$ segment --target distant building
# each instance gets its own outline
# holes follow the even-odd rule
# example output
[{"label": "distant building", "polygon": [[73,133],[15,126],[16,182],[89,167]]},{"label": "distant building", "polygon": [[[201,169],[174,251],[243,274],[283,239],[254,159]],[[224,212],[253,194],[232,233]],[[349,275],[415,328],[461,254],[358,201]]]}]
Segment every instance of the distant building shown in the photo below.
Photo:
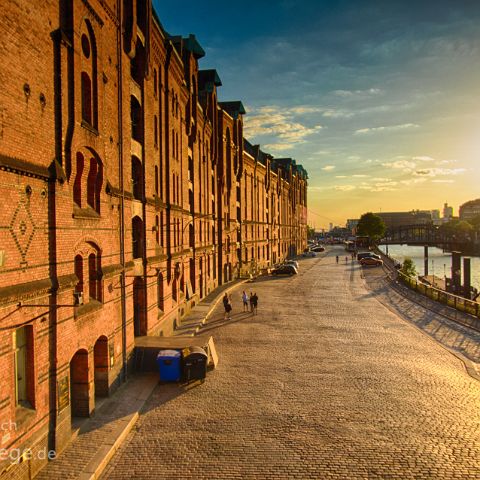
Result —
[{"label": "distant building", "polygon": [[445,203],[443,209],[443,214],[442,223],[446,223],[452,220],[453,216],[453,207],[447,205],[449,204]]},{"label": "distant building", "polygon": [[420,225],[427,225],[432,223],[432,215],[430,211],[414,210],[407,212],[382,212],[376,213],[384,222],[388,228],[396,228],[401,226]]},{"label": "distant building", "polygon": [[358,225],[359,221],[359,219],[348,219],[346,223],[346,227],[351,233],[355,235],[356,229]]},{"label": "distant building", "polygon": [[433,225],[437,225],[435,226],[441,225],[440,210],[436,209],[431,211],[432,221]]},{"label": "distant building", "polygon": [[333,223],[329,223],[329,231],[332,231],[333,229]]},{"label": "distant building", "polygon": [[469,201],[461,205],[459,209],[459,214],[460,220],[470,220],[475,217],[480,215],[480,198],[475,200]]}]

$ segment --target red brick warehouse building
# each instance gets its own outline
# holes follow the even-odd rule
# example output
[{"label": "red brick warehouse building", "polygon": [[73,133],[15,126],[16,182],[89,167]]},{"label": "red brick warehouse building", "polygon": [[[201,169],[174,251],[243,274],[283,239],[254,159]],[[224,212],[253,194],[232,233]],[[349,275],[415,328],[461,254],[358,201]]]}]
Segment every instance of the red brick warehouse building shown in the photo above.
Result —
[{"label": "red brick warehouse building", "polygon": [[[6,0],[0,14],[2,60],[0,102],[0,193],[3,207],[0,214],[0,414],[0,451],[32,449],[34,459],[43,448],[61,451],[72,435],[72,417],[93,415],[96,398],[110,395],[128,372],[136,335],[171,335],[192,307],[218,286],[294,255],[306,246],[307,173],[292,159],[275,159],[243,138],[244,107],[240,101],[220,102],[217,97],[221,81],[216,71],[198,69],[204,52],[193,34],[186,38],[168,35],[154,14],[150,1],[122,0],[44,0],[33,7],[31,2]],[[0,459],[0,478],[27,476],[41,468],[41,460],[12,461],[11,457]]]}]

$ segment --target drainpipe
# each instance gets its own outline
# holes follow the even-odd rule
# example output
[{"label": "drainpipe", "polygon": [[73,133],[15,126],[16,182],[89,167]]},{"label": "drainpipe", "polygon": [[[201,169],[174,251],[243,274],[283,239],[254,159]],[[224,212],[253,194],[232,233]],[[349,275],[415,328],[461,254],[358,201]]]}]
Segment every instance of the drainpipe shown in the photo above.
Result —
[{"label": "drainpipe", "polygon": [[122,61],[123,53],[123,36],[122,32],[123,20],[123,1],[117,0],[117,7],[119,24],[117,28],[117,46],[118,80],[117,82],[118,96],[118,150],[120,190],[121,191],[120,200],[119,225],[120,259],[120,263],[122,267],[120,279],[121,310],[122,332],[122,379],[126,382],[128,373],[127,356],[126,305],[125,257],[125,227],[124,204],[124,182],[123,159],[123,65]]}]

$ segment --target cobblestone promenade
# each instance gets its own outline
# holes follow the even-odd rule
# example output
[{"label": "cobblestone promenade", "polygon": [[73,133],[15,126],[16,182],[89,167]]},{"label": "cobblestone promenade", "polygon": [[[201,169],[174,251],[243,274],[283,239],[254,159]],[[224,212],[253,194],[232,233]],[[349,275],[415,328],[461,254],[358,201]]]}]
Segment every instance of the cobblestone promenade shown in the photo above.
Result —
[{"label": "cobblestone promenade", "polygon": [[220,310],[205,329],[214,335],[220,358],[219,368],[210,373],[204,384],[185,391],[174,385],[157,387],[134,429],[104,472],[104,479],[288,479],[292,478],[393,479],[480,479],[480,383],[469,376],[460,360],[377,301],[376,293],[366,289],[358,263],[335,263],[335,254],[345,252],[333,250],[327,257],[302,260],[298,277],[268,279],[248,285],[260,295],[258,316],[241,313],[240,287],[233,295],[235,316],[225,326]]}]

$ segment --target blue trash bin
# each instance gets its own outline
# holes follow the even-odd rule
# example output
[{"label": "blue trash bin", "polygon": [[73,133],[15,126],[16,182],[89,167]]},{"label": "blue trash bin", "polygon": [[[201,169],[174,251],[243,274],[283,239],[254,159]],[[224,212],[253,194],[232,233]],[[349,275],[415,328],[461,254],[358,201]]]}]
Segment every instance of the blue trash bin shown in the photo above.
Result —
[{"label": "blue trash bin", "polygon": [[167,382],[176,382],[180,381],[182,372],[182,356],[180,352],[175,350],[161,350],[157,356],[157,363],[160,377],[160,381]]}]

